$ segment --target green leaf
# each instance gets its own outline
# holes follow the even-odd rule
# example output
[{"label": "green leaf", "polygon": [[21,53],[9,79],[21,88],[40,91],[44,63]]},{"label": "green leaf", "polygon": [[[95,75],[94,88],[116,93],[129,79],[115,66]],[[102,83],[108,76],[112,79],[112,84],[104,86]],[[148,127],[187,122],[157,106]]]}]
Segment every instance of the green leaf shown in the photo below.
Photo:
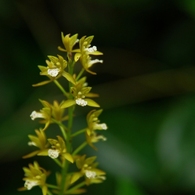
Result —
[{"label": "green leaf", "polygon": [[137,186],[133,184],[130,180],[123,178],[118,178],[117,180],[117,184],[116,189],[117,193],[115,194],[126,195],[143,195],[143,194]]}]

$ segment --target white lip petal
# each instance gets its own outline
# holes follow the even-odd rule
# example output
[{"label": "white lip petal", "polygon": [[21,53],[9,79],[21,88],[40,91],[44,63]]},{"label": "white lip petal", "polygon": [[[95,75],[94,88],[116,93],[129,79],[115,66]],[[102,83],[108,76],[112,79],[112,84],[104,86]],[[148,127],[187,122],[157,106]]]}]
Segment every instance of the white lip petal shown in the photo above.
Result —
[{"label": "white lip petal", "polygon": [[77,105],[84,106],[88,105],[87,104],[87,101],[83,100],[85,99],[79,98],[75,100]]},{"label": "white lip petal", "polygon": [[47,71],[48,75],[53,76],[51,77],[55,77],[59,74],[60,70],[57,68],[53,69],[48,69]]}]

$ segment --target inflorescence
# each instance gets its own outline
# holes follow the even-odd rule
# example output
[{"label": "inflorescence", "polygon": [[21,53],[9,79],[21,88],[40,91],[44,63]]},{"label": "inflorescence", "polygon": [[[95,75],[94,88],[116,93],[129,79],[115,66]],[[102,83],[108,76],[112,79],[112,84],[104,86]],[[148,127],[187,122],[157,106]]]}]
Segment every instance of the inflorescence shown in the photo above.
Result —
[{"label": "inflorescence", "polygon": [[[102,183],[106,178],[106,173],[97,167],[96,156],[89,157],[85,154],[82,154],[82,149],[88,145],[95,149],[97,149],[94,144],[100,140],[105,141],[106,137],[98,133],[101,130],[107,130],[107,125],[104,123],[100,123],[99,116],[103,110],[99,108],[100,106],[93,98],[98,97],[98,94],[92,93],[92,87],[89,87],[86,81],[87,77],[82,75],[86,72],[95,75],[96,73],[91,70],[92,66],[97,63],[103,63],[103,60],[93,59],[93,57],[102,55],[102,53],[98,51],[96,46],[90,46],[94,36],[84,36],[80,39],[78,39],[78,34],[71,36],[69,34],[64,37],[63,32],[61,35],[63,47],[57,47],[60,51],[65,53],[65,59],[61,55],[53,56],[48,56],[48,60],[46,60],[46,66],[39,65],[40,75],[46,76],[48,79],[33,85],[34,86],[42,86],[53,82],[63,94],[63,98],[61,102],[54,100],[52,104],[45,100],[40,100],[43,107],[38,111],[33,110],[30,116],[32,120],[39,119],[43,126],[35,130],[35,135],[28,135],[29,139],[28,145],[34,148],[34,151],[22,157],[25,158],[29,158],[37,155],[48,157],[56,163],[60,170],[54,174],[56,174],[56,180],[55,184],[51,184],[47,183],[47,178],[52,171],[47,171],[43,168],[35,161],[27,167],[23,168],[25,176],[24,177],[24,186],[18,190],[30,190],[36,186],[40,187],[43,195],[51,195],[56,194],[60,195],[71,194],[80,194],[85,192],[86,190],[84,186],[96,183]],[[85,107],[88,106],[94,108],[86,115],[86,127],[76,130],[73,128],[74,122],[75,110],[77,106]],[[47,132],[53,130],[51,124],[56,124],[59,128],[61,133],[53,138],[47,138]],[[85,135],[85,141],[75,148],[71,141],[78,135]],[[69,172],[69,166],[74,163],[77,171]],[[66,88],[64,88],[59,79],[65,79],[68,84]],[[75,66],[81,66],[80,70],[75,70]]]}]

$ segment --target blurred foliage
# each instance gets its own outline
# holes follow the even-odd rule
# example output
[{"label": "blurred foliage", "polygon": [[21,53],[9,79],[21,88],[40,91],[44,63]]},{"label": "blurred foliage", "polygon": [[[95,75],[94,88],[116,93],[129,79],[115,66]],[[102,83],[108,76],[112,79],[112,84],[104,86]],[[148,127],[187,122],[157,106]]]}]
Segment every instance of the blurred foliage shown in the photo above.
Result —
[{"label": "blurred foliage", "polygon": [[[32,84],[40,81],[37,65],[44,64],[47,55],[60,54],[56,47],[60,44],[60,32],[83,35],[95,35],[95,43],[104,53],[104,64],[94,67],[99,74],[94,78],[89,77],[89,83],[94,87],[94,91],[100,94],[99,101],[104,109],[101,121],[106,121],[110,129],[107,133],[108,141],[99,146],[98,157],[101,165],[108,173],[107,181],[103,184],[90,186],[87,194],[140,195],[152,194],[181,195],[195,194],[195,92],[195,41],[194,37],[195,31],[195,0],[189,0],[139,0],[78,0],[1,0],[0,5],[0,75],[1,79],[0,88],[1,93],[0,100],[0,132],[1,194],[39,194],[39,188],[26,192],[16,192],[17,188],[24,184],[21,179],[23,176],[22,167],[27,165],[31,161],[21,159],[21,156],[29,152],[26,146],[28,140],[27,135],[34,131],[35,125],[30,119],[29,115],[33,109],[40,109],[37,99],[41,97],[47,100],[58,98],[58,93],[51,84],[42,89],[30,87]],[[79,126],[82,122],[84,115],[79,109],[76,119]]]}]

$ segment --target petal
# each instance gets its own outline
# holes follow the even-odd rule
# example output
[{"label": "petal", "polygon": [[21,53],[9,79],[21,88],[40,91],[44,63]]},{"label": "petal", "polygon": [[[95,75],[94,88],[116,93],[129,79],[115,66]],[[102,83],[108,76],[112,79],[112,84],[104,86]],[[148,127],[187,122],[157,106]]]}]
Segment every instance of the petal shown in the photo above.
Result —
[{"label": "petal", "polygon": [[58,45],[58,50],[65,52],[66,52],[66,50],[59,46]]},{"label": "petal", "polygon": [[47,195],[47,190],[48,192],[47,186],[44,185],[42,188],[42,193],[43,195]]},{"label": "petal", "polygon": [[76,104],[75,101],[76,100],[67,100],[63,102],[61,106],[61,108],[67,108],[72,106]]},{"label": "petal", "polygon": [[93,107],[100,107],[100,105],[93,100],[91,99],[84,99],[87,101],[87,105]]},{"label": "petal", "polygon": [[93,51],[95,52],[91,52],[90,55],[103,55],[103,53],[99,51]]},{"label": "petal", "polygon": [[39,150],[35,150],[37,151],[34,151],[22,157],[22,158],[26,159],[24,158],[29,158],[35,156],[39,153]]},{"label": "petal", "polygon": [[75,81],[73,77],[68,73],[64,71],[62,74],[63,78],[64,77],[70,82],[75,85]]},{"label": "petal", "polygon": [[71,184],[75,182],[81,177],[82,177],[82,174],[79,172],[77,172],[73,174],[71,180]]},{"label": "petal", "polygon": [[81,53],[76,53],[74,57],[74,61],[76,62],[80,59],[81,55]]},{"label": "petal", "polygon": [[85,162],[85,163],[89,165],[93,163],[97,157],[96,156],[92,156],[92,157],[87,158]]},{"label": "petal", "polygon": [[73,157],[68,153],[65,153],[64,156],[69,162],[73,163],[74,161]]},{"label": "petal", "polygon": [[48,80],[40,82],[36,84],[31,85],[34,87],[41,86],[49,83],[53,81],[51,80]]},{"label": "petal", "polygon": [[39,151],[37,155],[40,156],[48,156],[48,149],[44,149],[44,150]]}]

